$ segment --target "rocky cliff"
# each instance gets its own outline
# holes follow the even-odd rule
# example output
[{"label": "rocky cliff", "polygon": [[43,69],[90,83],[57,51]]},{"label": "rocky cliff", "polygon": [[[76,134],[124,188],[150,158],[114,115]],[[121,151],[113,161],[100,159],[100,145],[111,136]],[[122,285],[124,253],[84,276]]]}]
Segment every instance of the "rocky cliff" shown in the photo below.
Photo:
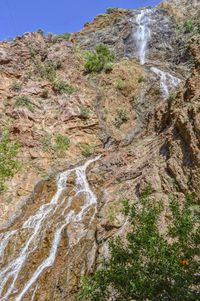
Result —
[{"label": "rocky cliff", "polygon": [[[197,1],[179,1],[165,1],[157,7],[138,10],[109,9],[106,14],[97,16],[92,23],[86,24],[82,31],[71,35],[69,39],[67,35],[57,36],[52,35],[44,36],[42,32],[28,33],[21,37],[0,43],[0,103],[1,117],[0,122],[1,138],[6,128],[9,132],[9,140],[14,141],[19,140],[21,146],[17,158],[21,163],[18,172],[6,180],[7,189],[0,194],[1,239],[0,244],[0,299],[12,301],[74,300],[79,286],[80,276],[93,271],[102,256],[108,255],[108,240],[117,235],[124,235],[129,226],[121,211],[121,199],[133,200],[147,183],[152,185],[154,196],[163,200],[164,208],[161,229],[168,220],[168,197],[174,193],[181,200],[187,191],[194,191],[200,196],[200,93],[199,84],[200,74],[199,5]],[[84,50],[94,50],[98,43],[105,43],[116,54],[116,60],[110,72],[86,74],[84,67]]]}]

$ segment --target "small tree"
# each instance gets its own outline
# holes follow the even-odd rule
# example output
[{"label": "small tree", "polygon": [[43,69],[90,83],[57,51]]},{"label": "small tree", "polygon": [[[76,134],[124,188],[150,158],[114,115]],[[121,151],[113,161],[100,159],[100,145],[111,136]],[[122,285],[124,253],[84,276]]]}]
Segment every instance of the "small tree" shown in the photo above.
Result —
[{"label": "small tree", "polygon": [[173,199],[170,204],[171,212],[171,220],[167,235],[160,234],[157,224],[162,209],[162,205],[149,197],[150,188],[148,187],[140,196],[140,205],[130,205],[126,201],[124,213],[127,215],[132,226],[132,231],[127,234],[127,239],[126,244],[118,237],[110,243],[110,259],[105,261],[94,275],[83,278],[81,292],[79,295],[79,300],[103,301],[110,300],[114,301],[141,300],[158,301],[171,300],[176,301],[193,300],[197,300],[197,259],[196,261],[199,232],[194,221],[194,217],[191,213],[190,209],[193,199],[192,195],[187,196],[183,207],[181,210],[177,200]]},{"label": "small tree", "polygon": [[5,131],[0,139],[0,193],[5,190],[6,186],[5,185],[5,181],[11,177],[13,177],[18,170],[19,170],[20,164],[18,160],[14,159],[18,153],[20,148],[20,145],[18,141],[10,141],[8,132],[6,131]]},{"label": "small tree", "polygon": [[111,64],[113,63],[115,59],[115,55],[109,49],[105,44],[100,44],[96,46],[96,50],[94,51],[87,51],[85,55],[85,68],[86,72],[90,73],[93,72],[99,72],[103,70],[111,70],[112,68]]}]

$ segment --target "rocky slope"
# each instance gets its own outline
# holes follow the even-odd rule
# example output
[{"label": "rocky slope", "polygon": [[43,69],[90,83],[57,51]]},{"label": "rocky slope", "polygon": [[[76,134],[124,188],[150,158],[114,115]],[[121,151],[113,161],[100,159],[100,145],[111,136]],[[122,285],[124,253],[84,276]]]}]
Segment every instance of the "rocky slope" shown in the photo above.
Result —
[{"label": "rocky slope", "polygon": [[[168,199],[171,194],[176,194],[180,200],[187,191],[195,191],[200,196],[200,182],[199,178],[200,166],[200,90],[198,85],[200,77],[199,36],[196,32],[189,41],[193,64],[193,68],[180,49],[180,41],[176,32],[177,24],[190,17],[197,18],[199,3],[195,1],[164,1],[159,7],[133,11],[118,9],[109,10],[107,14],[98,16],[79,33],[73,34],[67,42],[63,37],[45,36],[40,32],[26,34],[13,40],[0,43],[0,105],[1,113],[0,126],[1,132],[8,127],[11,140],[20,139],[21,147],[18,158],[21,162],[21,168],[15,176],[7,181],[7,191],[0,194],[1,225],[0,258],[0,300],[40,300],[75,300],[75,295],[79,286],[80,276],[93,270],[102,256],[108,256],[108,240],[117,234],[123,236],[126,231],[128,224],[121,212],[121,199],[127,198],[133,200],[148,182],[152,185],[154,195],[163,201],[165,207],[160,226],[161,231],[168,219]],[[115,52],[117,59],[110,73],[87,74],[84,71],[84,50],[93,50],[98,43],[105,43]],[[58,136],[68,138],[69,146],[65,151],[60,147]],[[126,122],[116,126],[120,110],[126,113]],[[189,7],[191,15],[186,16],[185,12]],[[181,32],[182,36],[187,38],[188,32]],[[65,91],[59,88],[65,82]]]}]

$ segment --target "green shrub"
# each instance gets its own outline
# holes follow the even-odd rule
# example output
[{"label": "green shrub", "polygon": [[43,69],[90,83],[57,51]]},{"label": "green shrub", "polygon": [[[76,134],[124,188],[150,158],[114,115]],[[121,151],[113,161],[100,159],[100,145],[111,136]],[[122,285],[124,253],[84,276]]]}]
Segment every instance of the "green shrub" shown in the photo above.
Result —
[{"label": "green shrub", "polygon": [[73,86],[67,83],[66,81],[57,79],[53,84],[53,88],[55,91],[56,92],[60,94],[71,94],[77,91],[77,90],[78,89]]},{"label": "green shrub", "polygon": [[54,81],[56,77],[56,70],[60,69],[62,66],[61,62],[58,60],[48,60],[44,63],[45,64],[41,66],[41,76],[49,80],[50,81]]},{"label": "green shrub", "polygon": [[99,72],[103,70],[103,68],[104,64],[100,61],[96,53],[92,52],[87,52],[85,56],[86,60],[85,65],[85,69],[88,73],[95,72]]},{"label": "green shrub", "polygon": [[108,114],[109,112],[107,108],[103,108],[102,111],[102,118],[105,122],[107,120]]},{"label": "green shrub", "polygon": [[38,49],[36,49],[31,45],[29,46],[28,46],[30,53],[30,54],[33,59],[37,56],[39,52],[38,53]]},{"label": "green shrub", "polygon": [[11,85],[10,89],[16,92],[19,92],[22,88],[22,83],[16,80],[13,80]]},{"label": "green shrub", "polygon": [[94,150],[96,146],[97,145],[91,144],[87,144],[88,143],[84,144],[81,144],[82,155],[86,157],[87,157],[91,156],[94,152]]},{"label": "green shrub", "polygon": [[179,205],[179,200],[173,198],[170,203],[171,213],[171,219],[168,228],[168,235],[161,234],[158,228],[158,222],[162,209],[161,203],[149,197],[150,190],[148,186],[142,194],[138,203],[131,206],[127,200],[124,205],[124,212],[128,217],[132,230],[128,232],[126,239],[126,243],[117,236],[110,244],[110,258],[104,261],[95,274],[82,278],[81,291],[79,295],[79,300],[96,301],[104,301],[108,300],[119,301],[142,301],[144,300],[155,301],[159,300],[164,301],[193,301],[198,300],[198,287],[197,289],[199,271],[198,270],[197,259],[199,239],[199,228],[195,227],[194,216],[191,212],[190,207],[194,200],[193,195],[187,195],[185,202],[183,207]]},{"label": "green shrub", "polygon": [[118,8],[108,8],[106,11],[107,14],[110,14],[114,12],[118,11]]},{"label": "green shrub", "polygon": [[81,117],[86,118],[88,117],[90,113],[90,109],[88,107],[82,106],[80,109],[80,113]]},{"label": "green shrub", "polygon": [[8,131],[4,131],[0,139],[0,193],[6,189],[5,181],[10,178],[14,176],[20,168],[20,162],[16,159],[14,159],[18,153],[20,149],[20,143],[17,141],[11,141],[9,137]]},{"label": "green shrub", "polygon": [[27,107],[32,113],[33,111],[33,105],[31,101],[27,96],[23,95],[15,97],[15,105],[18,107]]},{"label": "green shrub", "polygon": [[138,83],[140,83],[144,82],[145,79],[143,75],[141,75],[138,80]]},{"label": "green shrub", "polygon": [[41,177],[42,180],[45,181],[49,181],[50,177],[48,174],[42,174]]},{"label": "green shrub", "polygon": [[117,115],[115,119],[114,123],[117,128],[120,128],[121,125],[129,120],[129,117],[127,111],[122,109],[118,109],[120,110],[117,110]]},{"label": "green shrub", "polygon": [[190,48],[191,40],[193,37],[194,36],[200,34],[200,22],[199,18],[197,18],[193,20],[188,20],[184,22],[182,22],[177,25],[176,32],[177,45],[179,46],[179,57],[181,54],[182,59],[186,61],[189,66],[192,67],[194,63],[193,60],[191,50]]},{"label": "green shrub", "polygon": [[176,100],[176,96],[173,92],[171,93],[170,94],[167,100],[167,101],[171,103],[175,101]]},{"label": "green shrub", "polygon": [[52,135],[47,132],[45,132],[44,135],[41,140],[43,150],[46,152],[48,152],[52,151],[53,147],[52,139]]},{"label": "green shrub", "polygon": [[115,84],[116,89],[120,91],[121,91],[125,88],[125,84],[124,80],[120,79],[117,79],[116,83]]},{"label": "green shrub", "polygon": [[111,72],[113,70],[114,64],[113,62],[109,62],[107,63],[106,63],[104,67],[104,71],[107,73]]},{"label": "green shrub", "polygon": [[67,149],[68,151],[68,149],[70,145],[70,139],[66,136],[64,136],[60,134],[59,134],[57,135],[56,135],[55,139],[55,143],[54,147],[55,151],[59,153],[59,154],[63,154]]},{"label": "green shrub", "polygon": [[69,41],[70,37],[71,37],[71,33],[62,33],[64,34],[54,35],[53,38],[53,42],[68,41]]},{"label": "green shrub", "polygon": [[192,20],[188,20],[183,23],[183,28],[185,33],[190,33],[194,31],[194,26],[195,28],[194,22],[193,24]]},{"label": "green shrub", "polygon": [[178,26],[178,30],[181,34],[185,34],[189,36],[190,37],[191,37],[196,34],[199,34],[200,32],[200,22],[199,18],[192,20],[188,20],[179,24]]},{"label": "green shrub", "polygon": [[111,52],[107,46],[103,44],[100,44],[96,46],[96,50],[94,51],[87,51],[85,54],[85,68],[86,72],[90,73],[93,72],[99,72],[103,70],[108,70],[111,66],[110,64],[114,62],[115,58],[115,55]]}]

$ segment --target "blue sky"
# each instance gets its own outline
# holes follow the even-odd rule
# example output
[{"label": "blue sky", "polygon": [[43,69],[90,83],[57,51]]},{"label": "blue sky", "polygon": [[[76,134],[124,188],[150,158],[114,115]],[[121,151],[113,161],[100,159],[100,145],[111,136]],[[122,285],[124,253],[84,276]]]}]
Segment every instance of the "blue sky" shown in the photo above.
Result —
[{"label": "blue sky", "polygon": [[34,31],[40,28],[44,30],[46,33],[50,32],[54,33],[73,32],[80,30],[85,22],[91,21],[97,14],[105,12],[106,8],[112,7],[135,8],[152,5],[153,6],[159,3],[159,0],[86,0],[0,0],[0,40],[4,39],[11,38],[29,31]]}]

